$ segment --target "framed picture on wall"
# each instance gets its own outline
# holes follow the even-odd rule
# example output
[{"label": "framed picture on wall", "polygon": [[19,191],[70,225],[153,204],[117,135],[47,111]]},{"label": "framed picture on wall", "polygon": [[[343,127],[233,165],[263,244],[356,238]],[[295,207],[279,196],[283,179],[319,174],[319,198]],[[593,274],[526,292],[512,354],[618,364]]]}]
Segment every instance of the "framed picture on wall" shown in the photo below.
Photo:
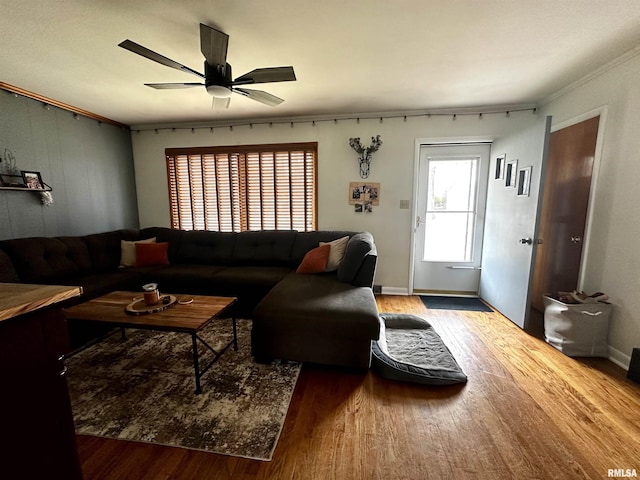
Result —
[{"label": "framed picture on wall", "polygon": [[506,163],[504,176],[505,180],[505,187],[510,188],[515,188],[517,180],[517,160],[513,160]]},{"label": "framed picture on wall", "polygon": [[532,170],[532,166],[528,166],[530,167],[525,167],[518,170],[517,181],[518,182],[517,189],[517,196],[522,197],[528,197],[530,193],[530,185]]},{"label": "framed picture on wall", "polygon": [[380,191],[380,183],[350,182],[349,187],[349,203],[350,205],[371,203],[374,207],[379,205]]},{"label": "framed picture on wall", "polygon": [[504,178],[505,171],[506,155],[507,154],[504,154],[497,156],[496,160],[495,173],[495,179],[500,179]]},{"label": "framed picture on wall", "polygon": [[21,171],[21,172],[24,183],[28,188],[33,189],[44,189],[44,183],[41,177],[40,172],[30,171],[25,171]]}]

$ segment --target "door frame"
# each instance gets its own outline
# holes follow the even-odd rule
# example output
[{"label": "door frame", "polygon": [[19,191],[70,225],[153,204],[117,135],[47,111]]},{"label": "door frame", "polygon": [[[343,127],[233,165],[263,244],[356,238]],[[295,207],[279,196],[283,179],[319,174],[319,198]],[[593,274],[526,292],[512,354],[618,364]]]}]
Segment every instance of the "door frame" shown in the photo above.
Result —
[{"label": "door frame", "polygon": [[414,161],[413,184],[413,197],[411,213],[410,257],[408,291],[409,295],[414,295],[414,268],[415,244],[416,240],[415,231],[415,220],[419,210],[418,201],[419,168],[420,162],[420,150],[422,146],[426,146],[441,147],[449,145],[464,145],[478,143],[484,143],[493,144],[495,138],[492,136],[465,136],[461,137],[438,137],[416,138],[414,146]]},{"label": "door frame", "polygon": [[588,202],[583,247],[580,262],[577,289],[584,290],[586,272],[585,268],[591,244],[591,228],[594,212],[593,206],[598,182],[604,144],[604,135],[608,109],[606,105],[604,105],[553,125],[551,127],[551,133],[590,119],[595,117],[600,116],[596,141],[591,183]]}]

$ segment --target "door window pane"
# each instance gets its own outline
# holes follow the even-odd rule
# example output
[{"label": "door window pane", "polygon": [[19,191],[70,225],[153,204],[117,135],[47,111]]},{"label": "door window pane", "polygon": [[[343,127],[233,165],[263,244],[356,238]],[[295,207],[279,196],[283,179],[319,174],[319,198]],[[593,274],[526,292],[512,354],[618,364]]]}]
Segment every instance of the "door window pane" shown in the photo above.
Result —
[{"label": "door window pane", "polygon": [[428,213],[425,223],[425,238],[424,261],[472,262],[473,229],[475,214],[470,212],[466,213],[457,212],[455,213]]},{"label": "door window pane", "polygon": [[477,159],[458,159],[454,160],[429,160],[429,167],[427,209],[425,223],[424,261],[471,262],[473,254],[473,239],[475,219],[477,176]]},{"label": "door window pane", "polygon": [[475,206],[477,162],[474,158],[470,160],[429,160],[428,198],[427,211],[473,211]]}]

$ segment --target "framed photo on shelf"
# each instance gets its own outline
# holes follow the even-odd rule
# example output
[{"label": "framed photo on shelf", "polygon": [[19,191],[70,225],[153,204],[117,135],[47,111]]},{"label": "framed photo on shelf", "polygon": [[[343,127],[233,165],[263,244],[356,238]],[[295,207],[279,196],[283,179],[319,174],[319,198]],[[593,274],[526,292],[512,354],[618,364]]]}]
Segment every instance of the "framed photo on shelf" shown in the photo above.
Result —
[{"label": "framed photo on shelf", "polygon": [[0,186],[7,187],[25,187],[22,175],[6,174],[0,174]]},{"label": "framed photo on shelf", "polygon": [[26,171],[22,170],[21,172],[24,183],[28,189],[44,189],[44,183],[41,177],[40,172],[32,171]]}]

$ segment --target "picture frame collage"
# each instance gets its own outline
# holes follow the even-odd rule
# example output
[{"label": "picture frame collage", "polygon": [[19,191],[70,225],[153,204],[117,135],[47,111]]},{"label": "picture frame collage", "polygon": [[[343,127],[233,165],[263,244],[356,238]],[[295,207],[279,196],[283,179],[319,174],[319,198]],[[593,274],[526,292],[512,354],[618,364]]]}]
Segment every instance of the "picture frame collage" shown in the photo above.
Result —
[{"label": "picture frame collage", "polygon": [[354,213],[373,213],[373,206],[378,206],[380,198],[380,183],[358,182],[349,182],[349,204],[354,206]]},{"label": "picture frame collage", "polygon": [[506,153],[496,156],[496,161],[494,175],[494,180],[504,180],[504,184],[505,188],[515,188],[517,197],[530,197],[530,187],[532,171],[532,166],[518,168],[518,160],[516,159],[507,161]]}]

